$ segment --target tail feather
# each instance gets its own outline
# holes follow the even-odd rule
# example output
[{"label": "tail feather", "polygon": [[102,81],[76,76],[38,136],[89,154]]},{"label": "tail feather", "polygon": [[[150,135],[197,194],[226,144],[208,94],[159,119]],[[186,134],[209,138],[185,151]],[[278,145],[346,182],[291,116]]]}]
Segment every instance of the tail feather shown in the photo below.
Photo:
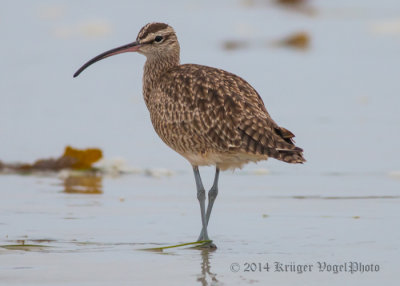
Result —
[{"label": "tail feather", "polygon": [[[278,156],[274,158],[290,163],[303,163],[306,161],[303,156],[303,149],[294,145],[294,139],[292,139],[296,136],[290,131],[285,128],[281,127],[275,127],[274,129],[277,135],[283,139],[288,146],[286,146],[282,148],[279,147],[275,149],[278,152]],[[281,145],[283,144],[278,144]]]},{"label": "tail feather", "polygon": [[275,158],[283,161],[289,163],[302,163],[306,162],[305,158],[303,156],[303,151],[301,148],[297,147],[295,147],[295,148],[291,150],[285,149],[277,149],[278,153],[278,156],[276,157]]},{"label": "tail feather", "polygon": [[271,118],[269,122],[263,118],[252,117],[245,121],[243,123],[239,128],[241,133],[242,143],[241,148],[245,150],[246,152],[254,154],[266,155],[288,163],[302,163],[306,161],[303,156],[303,149],[294,145],[294,134],[285,128],[278,126]]}]

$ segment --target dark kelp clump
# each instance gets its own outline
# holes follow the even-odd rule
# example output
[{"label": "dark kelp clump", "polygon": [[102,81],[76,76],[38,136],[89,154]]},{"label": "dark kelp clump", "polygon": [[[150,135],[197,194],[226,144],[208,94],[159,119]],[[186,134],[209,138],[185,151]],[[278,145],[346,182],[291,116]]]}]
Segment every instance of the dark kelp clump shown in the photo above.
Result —
[{"label": "dark kelp clump", "polygon": [[311,38],[309,34],[305,32],[297,32],[292,34],[277,42],[278,45],[294,48],[304,50],[308,49],[310,46]]},{"label": "dark kelp clump", "polygon": [[96,162],[102,158],[102,151],[97,148],[82,149],[82,150],[67,146],[64,151],[63,155],[58,158],[39,159],[32,164],[26,163],[22,163],[8,164],[0,162],[0,171],[12,173],[15,172],[19,173],[23,172],[46,171],[59,171],[63,169],[84,170],[89,170],[93,168],[92,165]]}]

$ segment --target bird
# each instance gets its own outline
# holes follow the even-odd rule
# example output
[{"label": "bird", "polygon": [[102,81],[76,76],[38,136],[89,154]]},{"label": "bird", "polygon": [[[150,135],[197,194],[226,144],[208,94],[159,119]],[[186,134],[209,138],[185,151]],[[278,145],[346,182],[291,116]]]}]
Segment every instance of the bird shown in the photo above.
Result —
[{"label": "bird", "polygon": [[[214,203],[217,196],[220,171],[241,168],[248,163],[274,158],[287,163],[304,163],[303,149],[294,144],[294,134],[287,129],[278,125],[270,116],[259,93],[244,79],[234,74],[218,68],[195,64],[180,64],[180,45],[175,31],[169,24],[158,22],[151,22],[141,28],[134,42],[106,51],[86,62],[72,77],[77,77],[80,73],[93,64],[108,57],[127,52],[135,52],[146,56],[143,75],[143,98],[150,114],[151,121],[155,131],[165,144],[189,161],[193,170],[200,209],[202,228],[197,241],[204,242],[211,248],[216,247],[208,235],[207,228]],[[213,184],[208,193],[208,204],[206,209],[206,194],[199,171],[199,166],[215,166],[215,174]]]}]

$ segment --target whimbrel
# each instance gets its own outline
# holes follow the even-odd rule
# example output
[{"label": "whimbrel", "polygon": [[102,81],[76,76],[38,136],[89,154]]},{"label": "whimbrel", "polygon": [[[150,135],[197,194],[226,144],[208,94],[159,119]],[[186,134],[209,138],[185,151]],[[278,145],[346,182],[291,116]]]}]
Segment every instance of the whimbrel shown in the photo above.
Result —
[{"label": "whimbrel", "polygon": [[[126,52],[137,52],[146,56],[143,79],[143,94],[155,131],[166,144],[189,161],[193,168],[201,214],[202,229],[198,241],[209,240],[207,227],[214,202],[218,193],[218,182],[220,170],[239,168],[249,162],[256,162],[271,157],[289,163],[305,163],[301,148],[295,146],[293,140],[294,134],[276,124],[267,111],[261,98],[257,91],[241,77],[220,69],[194,64],[180,64],[180,46],[174,29],[166,23],[149,23],[142,28],[134,42],[107,51],[86,62],[74,75],[75,77],[92,64],[107,57]],[[205,209],[205,193],[198,167],[211,165],[216,167],[214,183],[208,194],[208,205]]]}]

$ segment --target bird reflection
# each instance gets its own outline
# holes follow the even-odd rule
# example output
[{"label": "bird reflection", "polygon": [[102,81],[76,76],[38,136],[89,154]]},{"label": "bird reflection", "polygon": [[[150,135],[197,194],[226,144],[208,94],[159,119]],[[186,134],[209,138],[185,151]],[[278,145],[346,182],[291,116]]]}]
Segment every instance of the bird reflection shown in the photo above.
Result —
[{"label": "bird reflection", "polygon": [[103,194],[102,185],[102,177],[95,174],[86,174],[84,175],[70,175],[65,178],[63,183],[64,187],[64,193],[70,193],[93,194]]},{"label": "bird reflection", "polygon": [[203,249],[200,253],[202,261],[201,262],[201,272],[196,280],[200,282],[202,286],[213,285],[218,285],[219,281],[216,279],[217,274],[211,272],[211,267],[209,257],[210,259],[210,255],[213,250],[207,249]]}]

